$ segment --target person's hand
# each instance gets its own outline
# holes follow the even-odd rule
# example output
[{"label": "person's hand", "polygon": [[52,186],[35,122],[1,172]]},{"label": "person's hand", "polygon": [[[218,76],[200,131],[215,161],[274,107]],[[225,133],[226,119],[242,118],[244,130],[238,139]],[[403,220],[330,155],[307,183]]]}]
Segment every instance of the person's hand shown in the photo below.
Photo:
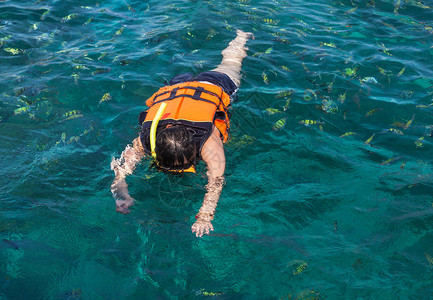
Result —
[{"label": "person's hand", "polygon": [[199,218],[192,226],[192,232],[195,233],[197,237],[201,237],[205,234],[209,234],[209,232],[214,230],[212,225],[210,221],[208,220],[204,220]]},{"label": "person's hand", "polygon": [[128,214],[130,212],[129,207],[133,205],[134,205],[134,199],[130,197],[124,200],[116,200],[116,211],[124,214]]}]

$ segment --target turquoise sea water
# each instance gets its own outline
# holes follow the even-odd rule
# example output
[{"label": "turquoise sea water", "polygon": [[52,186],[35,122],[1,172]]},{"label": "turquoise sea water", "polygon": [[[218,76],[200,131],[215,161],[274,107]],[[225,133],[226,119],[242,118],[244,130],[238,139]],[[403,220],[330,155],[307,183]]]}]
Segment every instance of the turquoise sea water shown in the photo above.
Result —
[{"label": "turquoise sea water", "polygon": [[[433,91],[433,3],[414,0],[352,1],[283,1],[184,1],[92,0],[86,1],[2,0],[0,8],[0,299],[185,299],[204,298],[241,299],[433,299],[433,182],[432,167]],[[211,235],[196,239],[190,229],[204,196],[205,167],[201,164],[197,175],[180,177],[156,173],[145,161],[128,180],[131,195],[138,201],[128,216],[117,213],[109,188],[114,177],[109,164],[138,135],[138,113],[144,109],[144,100],[174,75],[184,72],[200,72],[216,67],[228,42],[235,37],[237,28],[254,33],[256,39],[248,42],[249,57],[244,60],[242,85],[232,109],[232,136],[226,147],[227,179],[213,223],[215,230]]]}]

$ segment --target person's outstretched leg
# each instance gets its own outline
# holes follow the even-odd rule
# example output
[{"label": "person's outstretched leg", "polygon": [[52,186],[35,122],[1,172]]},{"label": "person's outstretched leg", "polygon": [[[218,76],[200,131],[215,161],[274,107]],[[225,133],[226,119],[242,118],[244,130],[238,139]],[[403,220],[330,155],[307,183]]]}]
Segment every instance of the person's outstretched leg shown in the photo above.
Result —
[{"label": "person's outstretched leg", "polygon": [[240,30],[237,30],[237,37],[229,43],[228,47],[222,51],[223,58],[221,62],[218,67],[212,70],[213,71],[224,73],[229,76],[239,89],[240,84],[241,74],[240,74],[242,63],[243,58],[247,57],[246,51],[248,48],[244,46],[249,38],[253,38],[253,34],[244,32]]}]

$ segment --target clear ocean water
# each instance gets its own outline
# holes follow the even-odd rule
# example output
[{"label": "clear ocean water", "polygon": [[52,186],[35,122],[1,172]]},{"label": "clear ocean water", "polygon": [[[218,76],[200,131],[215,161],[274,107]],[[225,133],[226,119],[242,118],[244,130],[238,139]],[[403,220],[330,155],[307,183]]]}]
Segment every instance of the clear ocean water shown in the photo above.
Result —
[{"label": "clear ocean water", "polygon": [[[433,299],[433,184],[432,165],[433,91],[433,2],[417,0],[316,0],[162,1],[114,0],[62,1],[52,0],[0,0],[0,299]],[[197,239],[190,231],[205,192],[205,167],[202,162],[195,176],[174,177],[156,172],[144,161],[127,180],[136,203],[129,215],[118,214],[109,188],[114,176],[109,163],[138,135],[138,113],[145,109],[144,101],[171,77],[182,72],[201,72],[217,67],[223,50],[239,29],[254,32],[255,40],[248,41],[249,55],[244,61],[242,85],[232,109],[232,139],[226,144],[227,182],[218,205],[212,235]]]}]

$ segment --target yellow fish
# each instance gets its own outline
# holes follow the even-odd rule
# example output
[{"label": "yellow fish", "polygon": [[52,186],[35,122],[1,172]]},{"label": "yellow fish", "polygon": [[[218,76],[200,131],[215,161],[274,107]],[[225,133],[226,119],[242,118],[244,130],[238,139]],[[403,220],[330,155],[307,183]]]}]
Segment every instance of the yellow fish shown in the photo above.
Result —
[{"label": "yellow fish", "polygon": [[269,19],[271,18],[266,18],[262,20],[267,24],[272,25],[274,25],[278,24],[279,20]]},{"label": "yellow fish", "polygon": [[293,95],[294,90],[284,90],[280,92],[274,97],[278,99],[279,98],[284,98],[289,97]]},{"label": "yellow fish", "polygon": [[386,132],[391,132],[398,135],[404,135],[404,134],[401,130],[394,128],[390,128],[385,131]]},{"label": "yellow fish", "polygon": [[72,19],[76,18],[79,16],[76,14],[71,14],[61,19],[61,23],[65,23]]},{"label": "yellow fish", "polygon": [[293,272],[293,275],[298,275],[306,270],[308,265],[305,261],[304,263],[303,263],[296,268]]},{"label": "yellow fish", "polygon": [[384,109],[379,108],[375,108],[371,110],[365,114],[366,117],[370,117],[371,116],[375,113]]},{"label": "yellow fish", "polygon": [[398,157],[391,158],[380,163],[380,165],[388,165],[395,161],[399,160],[401,158],[400,156],[396,156]]},{"label": "yellow fish", "polygon": [[263,71],[262,76],[263,80],[265,84],[269,84],[269,81],[267,75],[265,71]]},{"label": "yellow fish", "polygon": [[287,67],[283,65],[279,67],[281,68],[281,69],[288,72],[291,72],[291,70]]},{"label": "yellow fish", "polygon": [[283,108],[284,112],[285,111],[289,108],[291,99],[291,97],[289,97],[286,101],[286,103],[284,107]]},{"label": "yellow fish", "polygon": [[277,131],[282,129],[286,123],[286,119],[288,118],[285,117],[279,120],[273,125],[272,129],[273,131]]},{"label": "yellow fish", "polygon": [[297,123],[308,126],[313,125],[317,125],[317,124],[321,125],[324,124],[324,123],[320,121],[314,120],[304,119],[306,120],[302,120]]},{"label": "yellow fish", "polygon": [[309,89],[305,90],[303,99],[308,102],[314,99],[315,100],[317,100],[317,95],[313,90]]},{"label": "yellow fish", "polygon": [[61,122],[77,118],[83,117],[83,113],[82,115],[81,112],[77,110],[73,110],[68,112],[66,112],[63,116],[66,118],[61,121]]},{"label": "yellow fish", "polygon": [[99,102],[99,104],[103,103],[103,102],[111,100],[112,98],[110,93],[105,93]]},{"label": "yellow fish", "polygon": [[415,115],[415,113],[412,118],[413,119],[411,119],[405,124],[403,128],[406,129],[411,125],[414,119]]},{"label": "yellow fish", "polygon": [[122,34],[124,30],[124,29],[126,26],[125,25],[123,26],[118,30],[116,31],[115,35],[118,36]]},{"label": "yellow fish", "polygon": [[7,47],[9,48],[4,48],[4,51],[11,53],[12,55],[16,55],[20,53],[24,53],[24,50],[19,49],[15,48],[11,48]]},{"label": "yellow fish", "polygon": [[264,111],[269,115],[272,115],[277,113],[281,113],[282,112],[278,109],[273,108],[269,108]]},{"label": "yellow fish", "polygon": [[375,133],[367,139],[364,143],[364,145],[370,145],[371,147],[371,142],[373,139],[375,135]]},{"label": "yellow fish", "polygon": [[419,138],[414,142],[417,148],[419,148],[423,147],[423,144],[424,136]]},{"label": "yellow fish", "polygon": [[341,138],[353,135],[357,134],[354,132],[347,132],[339,136],[341,137]]},{"label": "yellow fish", "polygon": [[340,95],[337,100],[338,101],[341,103],[344,103],[346,98],[346,96],[347,90],[345,93]]}]

